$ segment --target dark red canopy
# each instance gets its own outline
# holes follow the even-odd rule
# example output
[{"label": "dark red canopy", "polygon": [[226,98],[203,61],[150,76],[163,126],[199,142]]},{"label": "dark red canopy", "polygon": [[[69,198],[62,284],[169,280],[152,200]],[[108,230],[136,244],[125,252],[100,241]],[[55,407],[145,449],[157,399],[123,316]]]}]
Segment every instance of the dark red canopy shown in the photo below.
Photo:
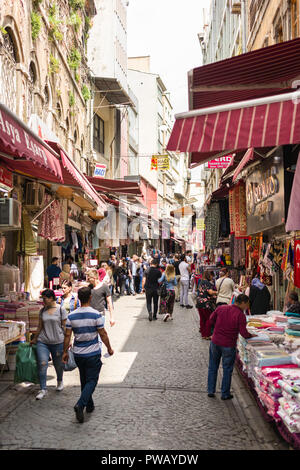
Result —
[{"label": "dark red canopy", "polygon": [[300,38],[240,55],[235,57],[196,68],[189,75],[190,111],[176,116],[176,121],[167,148],[171,151],[188,152],[192,154],[191,166],[206,162],[213,158],[236,151],[245,151],[251,147],[258,148],[296,143],[300,143],[300,106],[298,106],[300,95],[296,91],[296,81],[300,74]]}]

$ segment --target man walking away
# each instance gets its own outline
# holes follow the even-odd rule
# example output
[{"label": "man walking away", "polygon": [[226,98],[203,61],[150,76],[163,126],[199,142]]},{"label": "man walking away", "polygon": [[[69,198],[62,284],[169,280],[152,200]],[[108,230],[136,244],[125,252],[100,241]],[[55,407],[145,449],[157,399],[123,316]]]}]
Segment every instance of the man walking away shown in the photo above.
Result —
[{"label": "man walking away", "polygon": [[230,390],[232,374],[235,361],[236,351],[236,345],[239,333],[246,339],[256,336],[249,333],[246,328],[246,317],[244,312],[249,306],[249,299],[246,295],[242,294],[237,297],[234,305],[224,305],[217,307],[210,317],[210,322],[213,327],[214,324],[214,330],[210,346],[209,357],[208,382],[208,397],[214,397],[215,393],[218,371],[221,359],[222,357],[223,377],[221,388],[221,400],[233,399],[233,395],[230,394]]},{"label": "man walking away", "polygon": [[174,263],[176,278],[177,284],[175,287],[175,301],[178,302],[179,302],[180,298],[180,280],[181,278],[179,269],[179,265],[181,261],[179,260],[179,256],[176,254],[174,257]]},{"label": "man walking away", "polygon": [[[65,364],[68,360],[68,351],[72,330],[75,337],[73,349],[75,361],[80,373],[81,391],[81,395],[77,403],[74,408],[78,422],[83,423],[84,419],[83,412],[85,408],[87,413],[93,412],[95,408],[92,395],[97,385],[102,364],[101,359],[101,344],[104,343],[110,356],[115,352],[112,350],[106,330],[104,328],[104,317],[97,311],[90,307],[91,297],[91,290],[88,286],[78,290],[78,297],[81,303],[81,307],[70,313],[67,319],[64,346],[64,351],[62,360]],[[100,335],[101,341],[99,341],[98,333]]]},{"label": "man walking away", "polygon": [[190,308],[188,309],[193,308],[192,306],[188,304],[188,293],[189,289],[190,275],[191,269],[189,265],[186,261],[186,259],[185,255],[181,255],[181,261],[179,265],[180,276],[181,276],[180,282],[181,286],[180,301],[180,306],[183,307]]},{"label": "man walking away", "polygon": [[[158,267],[158,260],[154,259],[151,262],[150,266],[147,270],[144,275],[143,282],[143,289],[146,293],[147,308],[149,316],[149,321],[155,320],[157,319],[158,303],[158,289],[159,287],[158,280],[161,276],[161,273]],[[152,309],[152,300],[153,302],[153,312]]]}]

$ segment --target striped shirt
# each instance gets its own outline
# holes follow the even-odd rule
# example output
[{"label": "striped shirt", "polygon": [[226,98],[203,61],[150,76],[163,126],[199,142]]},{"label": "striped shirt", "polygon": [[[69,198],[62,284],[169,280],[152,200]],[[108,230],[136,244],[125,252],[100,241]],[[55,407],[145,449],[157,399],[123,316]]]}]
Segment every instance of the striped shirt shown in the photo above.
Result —
[{"label": "striped shirt", "polygon": [[75,338],[73,348],[73,354],[87,357],[101,354],[101,347],[102,343],[97,330],[104,327],[104,317],[96,310],[91,307],[80,307],[67,316],[66,328],[72,330]]}]

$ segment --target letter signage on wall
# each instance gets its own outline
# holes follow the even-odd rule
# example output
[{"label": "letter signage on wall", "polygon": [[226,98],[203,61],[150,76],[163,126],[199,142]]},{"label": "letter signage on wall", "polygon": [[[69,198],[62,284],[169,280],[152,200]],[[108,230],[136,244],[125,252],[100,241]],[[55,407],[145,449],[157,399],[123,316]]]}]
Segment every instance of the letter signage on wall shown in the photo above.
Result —
[{"label": "letter signage on wall", "polygon": [[248,177],[246,183],[247,220],[247,231],[249,235],[273,228],[285,222],[284,187],[284,174],[282,150],[279,149],[275,157],[264,160]]}]

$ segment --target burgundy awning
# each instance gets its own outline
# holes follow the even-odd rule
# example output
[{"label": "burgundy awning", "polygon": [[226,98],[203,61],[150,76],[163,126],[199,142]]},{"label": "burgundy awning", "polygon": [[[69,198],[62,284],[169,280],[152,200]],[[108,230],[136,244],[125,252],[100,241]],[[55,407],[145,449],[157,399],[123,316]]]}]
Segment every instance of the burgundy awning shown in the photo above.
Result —
[{"label": "burgundy awning", "polygon": [[233,181],[235,181],[240,173],[243,169],[250,161],[254,159],[254,150],[255,149],[251,148],[247,150],[247,151],[235,170],[233,176]]},{"label": "burgundy awning", "polygon": [[108,192],[117,194],[121,195],[127,195],[142,196],[142,194],[139,183],[135,182],[120,180],[115,180],[102,178],[92,177],[87,176],[87,178],[92,185],[94,186],[97,191]]},{"label": "burgundy awning", "polygon": [[63,176],[65,184],[71,186],[76,185],[82,188],[87,195],[97,204],[98,208],[102,210],[106,210],[106,205],[103,201],[99,196],[97,192],[83,174],[79,171],[71,160],[67,156],[61,149],[60,151],[61,158],[63,169]]},{"label": "burgundy awning", "polygon": [[5,161],[8,167],[13,170],[17,170],[27,172],[30,170],[30,175],[37,178],[41,176],[45,177],[49,175],[50,179],[56,182],[63,182],[61,167],[57,154],[46,144],[12,112],[0,102],[0,158]]},{"label": "burgundy awning", "polygon": [[296,143],[300,143],[300,107],[296,101],[299,93],[272,97],[272,102],[265,102],[264,104],[249,106],[249,102],[238,103],[230,109],[224,110],[224,106],[216,112],[212,112],[207,108],[196,115],[195,111],[188,113],[183,117],[177,118],[167,147],[169,151],[193,152],[191,163],[204,163],[222,152],[227,152],[246,150],[251,146],[256,148],[277,146]]},{"label": "burgundy awning", "polygon": [[300,96],[295,82],[300,76],[300,65],[299,58],[300,38],[254,51],[224,60],[193,69],[189,74],[189,83],[190,111],[176,116],[176,121],[167,148],[171,151],[188,152],[192,154],[190,165],[194,166],[235,151],[246,151],[249,147],[261,148],[296,143],[300,143],[300,113],[298,104]]}]

